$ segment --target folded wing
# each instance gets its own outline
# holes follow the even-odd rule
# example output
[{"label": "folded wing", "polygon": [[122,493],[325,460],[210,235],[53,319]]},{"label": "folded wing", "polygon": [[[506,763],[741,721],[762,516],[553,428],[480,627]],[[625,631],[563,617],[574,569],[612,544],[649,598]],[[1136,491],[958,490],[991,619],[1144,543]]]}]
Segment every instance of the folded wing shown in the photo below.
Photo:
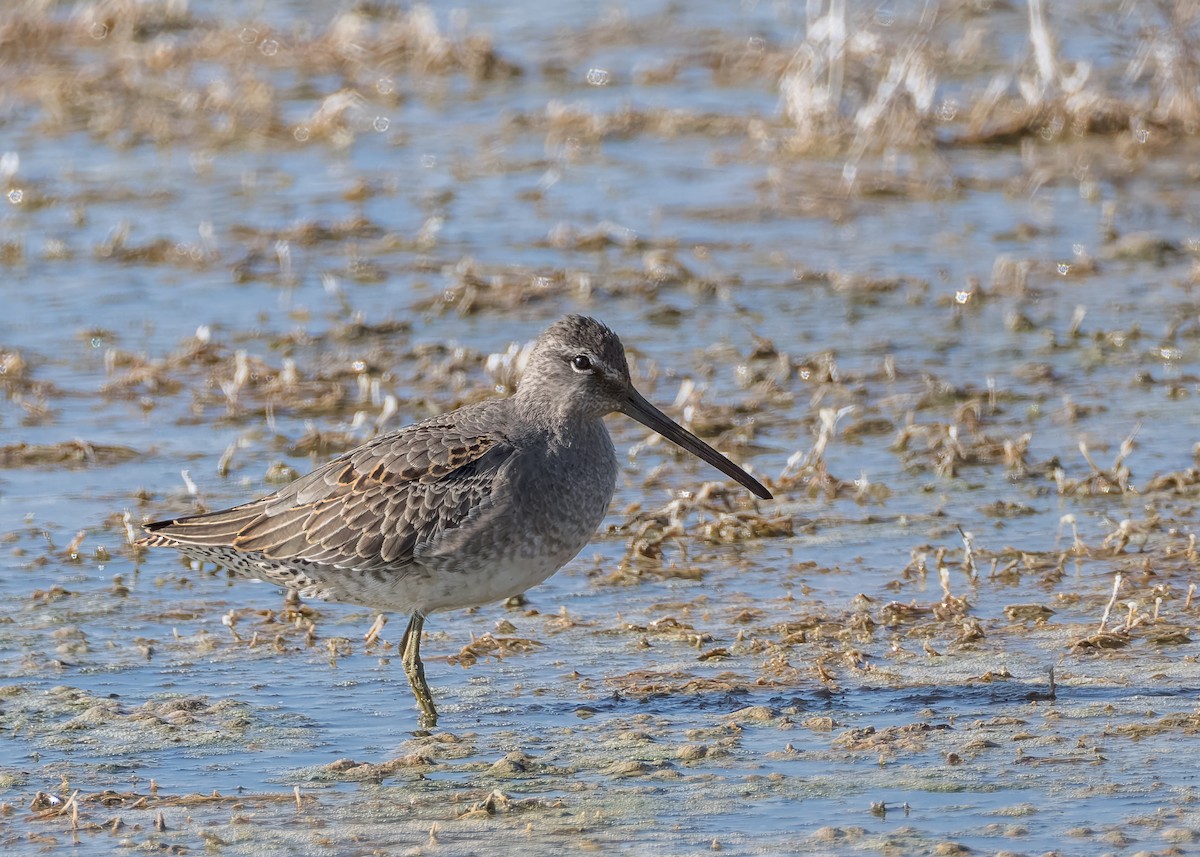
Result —
[{"label": "folded wing", "polygon": [[403,569],[419,550],[434,549],[442,537],[486,513],[495,479],[514,449],[501,434],[462,426],[460,420],[434,418],[382,437],[333,460],[273,494],[227,510],[149,524],[143,545],[206,548],[209,555],[222,549],[252,560],[317,567],[352,568],[360,572]]}]

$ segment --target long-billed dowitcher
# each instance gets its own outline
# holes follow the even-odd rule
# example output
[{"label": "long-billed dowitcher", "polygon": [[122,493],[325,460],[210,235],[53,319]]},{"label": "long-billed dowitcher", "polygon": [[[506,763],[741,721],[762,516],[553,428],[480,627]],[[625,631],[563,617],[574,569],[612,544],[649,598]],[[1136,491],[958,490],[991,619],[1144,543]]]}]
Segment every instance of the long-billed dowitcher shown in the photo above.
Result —
[{"label": "long-billed dowitcher", "polygon": [[472,404],[371,440],[270,495],[226,510],[148,524],[140,545],[173,547],[190,557],[297,590],[302,596],[354,603],[382,611],[407,611],[411,617],[400,644],[402,663],[426,724],[436,724],[436,713],[419,652],[424,621],[431,612],[476,606],[514,596],[542,582],[580,552],[600,524],[614,492],[619,465],[603,417],[619,410],[722,471],[761,498],[772,498],[762,484],[651,405],[633,386],[619,336],[593,318],[571,315],[553,324],[538,339],[513,397]]}]

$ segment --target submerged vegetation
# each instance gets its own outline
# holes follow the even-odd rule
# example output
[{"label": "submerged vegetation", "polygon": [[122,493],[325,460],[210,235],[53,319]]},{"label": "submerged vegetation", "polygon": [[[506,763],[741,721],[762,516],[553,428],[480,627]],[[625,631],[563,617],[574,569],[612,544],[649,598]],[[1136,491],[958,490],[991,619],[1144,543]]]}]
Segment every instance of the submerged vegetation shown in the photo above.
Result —
[{"label": "submerged vegetation", "polygon": [[[18,853],[57,848],[222,852],[471,853],[485,836],[492,850],[532,854],[643,844],[662,853],[921,853],[1087,851],[1184,853],[1200,836],[1189,758],[1170,749],[1197,733],[1197,510],[1200,506],[1200,309],[1194,149],[1200,114],[1200,2],[853,4],[688,4],[549,15],[538,5],[461,12],[383,2],[237,12],[221,2],[16,0],[0,11],[0,520],[0,847]],[[443,617],[424,647],[449,704],[440,732],[416,734],[390,627],[366,612],[300,601],[207,567],[144,555],[132,545],[140,521],[247,500],[384,430],[516,387],[534,332],[576,309],[601,316],[624,336],[636,385],[681,423],[754,471],[777,500],[753,501],[630,422],[612,421],[623,472],[605,530],[563,573],[511,603]]]}]

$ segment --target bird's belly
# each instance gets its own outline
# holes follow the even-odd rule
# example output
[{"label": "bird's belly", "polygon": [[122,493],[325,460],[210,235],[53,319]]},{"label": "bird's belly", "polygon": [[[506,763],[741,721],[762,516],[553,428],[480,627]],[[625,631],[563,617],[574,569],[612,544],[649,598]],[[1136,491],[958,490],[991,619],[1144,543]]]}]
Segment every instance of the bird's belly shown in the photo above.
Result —
[{"label": "bird's belly", "polygon": [[528,534],[522,539],[498,533],[489,550],[468,551],[463,555],[418,561],[401,571],[344,575],[321,592],[310,593],[334,600],[365,605],[381,611],[429,613],[484,605],[517,595],[547,579],[568,562],[588,543],[590,533],[571,542],[548,541]]},{"label": "bird's belly", "polygon": [[500,601],[520,594],[546,580],[574,557],[584,545],[572,550],[527,557],[518,556],[498,557],[485,566],[468,571],[444,570],[435,576],[422,594],[423,613],[465,608]]}]

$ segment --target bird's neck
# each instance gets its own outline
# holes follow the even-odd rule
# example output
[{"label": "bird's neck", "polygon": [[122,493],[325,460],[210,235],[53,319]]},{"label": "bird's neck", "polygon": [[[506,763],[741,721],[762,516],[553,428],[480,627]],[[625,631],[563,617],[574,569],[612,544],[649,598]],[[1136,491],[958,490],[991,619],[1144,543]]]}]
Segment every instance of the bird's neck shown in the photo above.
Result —
[{"label": "bird's neck", "polygon": [[587,433],[589,423],[602,421],[590,419],[579,411],[570,397],[550,390],[546,387],[535,385],[518,388],[511,401],[517,417],[516,424],[541,437],[563,445],[570,445]]}]

